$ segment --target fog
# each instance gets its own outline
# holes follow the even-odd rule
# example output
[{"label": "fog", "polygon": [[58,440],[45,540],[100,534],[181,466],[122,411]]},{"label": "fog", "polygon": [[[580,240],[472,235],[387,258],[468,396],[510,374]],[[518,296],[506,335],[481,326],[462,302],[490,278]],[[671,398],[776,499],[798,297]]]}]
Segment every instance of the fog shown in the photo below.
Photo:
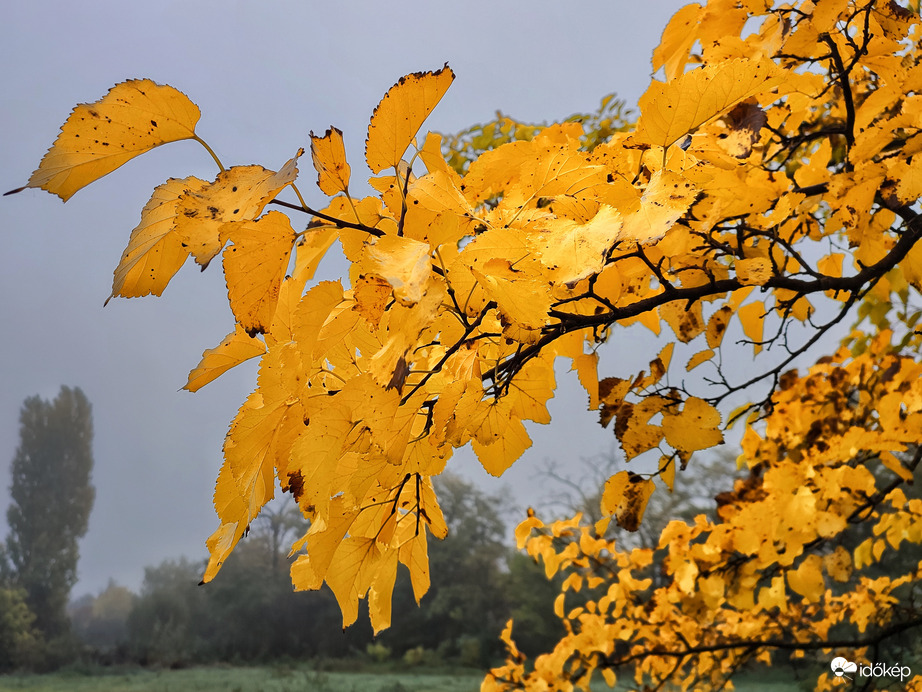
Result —
[{"label": "fog", "polygon": [[[548,2],[512,3],[366,2],[281,2],[57,2],[7,3],[0,29],[2,108],[0,112],[0,187],[6,190],[24,185],[74,105],[99,99],[116,81],[144,77],[179,88],[200,106],[203,115],[197,130],[228,165],[257,163],[276,168],[308,142],[307,135],[335,125],[343,131],[355,181],[363,176],[363,143],[369,115],[385,91],[405,73],[450,65],[458,77],[426,127],[448,133],[492,119],[497,110],[524,120],[545,121],[596,109],[602,96],[613,91],[632,105],[650,82],[650,55],[668,18],[682,3]],[[181,142],[157,149],[80,192],[65,205],[44,191],[30,190],[0,200],[0,324],[0,536],[4,535],[10,465],[18,440],[18,411],[26,396],[54,397],[62,384],[81,387],[94,406],[96,502],[82,546],[75,595],[102,590],[110,578],[136,590],[147,566],[182,555],[197,559],[205,555],[204,540],[218,526],[211,502],[226,427],[254,383],[255,367],[242,366],[195,394],[179,390],[204,349],[215,346],[234,327],[218,266],[203,272],[187,263],[161,298],[115,299],[103,307],[121,253],[153,188],[169,177],[214,177],[214,161],[196,142]],[[612,432],[600,429],[574,376],[561,371],[551,427],[530,426],[534,445],[502,480],[488,479],[468,450],[459,451],[449,467],[493,490],[505,481],[521,506],[538,500],[542,491],[535,472],[546,459],[570,465],[611,448]],[[655,354],[631,338],[606,347],[619,367],[629,358],[643,364]],[[323,206],[306,159],[299,186],[312,204]],[[334,258],[323,263],[320,279],[338,276],[345,265]],[[55,478],[47,483],[48,503],[55,503]]]}]

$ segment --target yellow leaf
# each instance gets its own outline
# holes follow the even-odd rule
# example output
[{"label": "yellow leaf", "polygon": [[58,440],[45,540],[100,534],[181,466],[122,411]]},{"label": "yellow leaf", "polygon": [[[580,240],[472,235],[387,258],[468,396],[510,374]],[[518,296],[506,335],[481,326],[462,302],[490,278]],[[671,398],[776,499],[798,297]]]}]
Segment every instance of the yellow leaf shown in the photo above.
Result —
[{"label": "yellow leaf", "polygon": [[398,560],[398,552],[394,550],[385,550],[382,558],[374,570],[374,575],[369,587],[368,597],[369,617],[374,635],[389,627],[391,622],[392,600],[393,589],[396,580]]},{"label": "yellow leaf", "polygon": [[298,474],[301,491],[292,493],[305,511],[325,521],[329,515],[331,498],[337,491],[332,487],[335,470],[347,448],[345,444],[347,436],[354,427],[348,409],[334,401],[332,405],[327,405],[311,417],[308,426],[301,425],[301,432],[291,446],[288,474]]},{"label": "yellow leaf", "polygon": [[727,325],[733,314],[733,309],[725,305],[712,314],[708,322],[706,333],[706,338],[709,348],[713,349],[719,347],[725,334]]},{"label": "yellow leaf", "polygon": [[389,167],[397,167],[406,151],[422,124],[444,95],[454,78],[454,73],[447,65],[435,72],[413,73],[402,78],[385,95],[375,110],[369,125],[366,143],[366,160],[373,173],[377,174]]},{"label": "yellow leaf", "polygon": [[693,593],[696,581],[699,571],[697,564],[693,561],[686,560],[680,563],[676,568],[674,574],[674,581],[679,590],[684,593],[689,595]]},{"label": "yellow leaf", "polygon": [[686,370],[690,371],[699,365],[711,359],[716,353],[711,349],[706,349],[697,353],[690,358],[686,366]]},{"label": "yellow leaf", "polygon": [[499,477],[533,444],[520,420],[511,420],[505,427],[502,435],[488,444],[483,444],[477,439],[472,440],[472,447],[484,469],[493,476]]},{"label": "yellow leaf", "polygon": [[320,262],[329,248],[337,238],[337,229],[331,228],[312,229],[300,236],[296,246],[294,271],[292,275],[298,285],[300,285],[302,290],[307,281],[313,278],[315,272]]},{"label": "yellow leaf", "polygon": [[26,187],[41,188],[59,196],[66,202],[75,192],[116,169],[131,159],[165,143],[193,138],[195,126],[200,116],[199,108],[182,93],[170,86],[159,85],[148,79],[126,81],[116,85],[98,102],[77,105],[61,129],[59,136],[43,158],[38,169],[32,175]]},{"label": "yellow leaf", "polygon": [[773,270],[771,262],[768,258],[758,257],[753,258],[738,260],[735,265],[737,277],[742,285],[762,285],[771,279]]},{"label": "yellow leaf", "polygon": [[624,401],[617,406],[616,413],[615,435],[620,441],[627,459],[631,459],[641,453],[656,446],[662,440],[663,432],[659,425],[649,425],[648,420],[661,411],[665,403],[661,397],[651,396],[646,398],[636,405]]},{"label": "yellow leaf", "polygon": [[522,521],[516,528],[514,533],[517,549],[522,550],[531,534],[534,529],[539,529],[544,528],[544,523],[535,515],[533,510],[529,509],[528,518]]},{"label": "yellow leaf", "polygon": [[620,213],[614,208],[603,205],[597,214],[587,223],[581,224],[566,219],[549,222],[532,243],[543,264],[554,271],[554,278],[557,282],[567,284],[577,281],[600,272],[607,258],[607,253],[616,240],[621,237],[622,221]]},{"label": "yellow leaf", "polygon": [[890,452],[885,451],[880,454],[881,463],[888,469],[908,483],[912,483],[913,479],[913,475],[912,471],[904,466],[897,457]]},{"label": "yellow leaf", "polygon": [[589,396],[589,410],[597,410],[600,404],[599,395],[598,360],[598,356],[595,352],[587,354],[580,354],[573,358],[572,369],[576,370],[580,382],[586,390]]},{"label": "yellow leaf", "polygon": [[292,566],[291,573],[293,584],[296,590],[317,590],[321,587],[332,562],[336,551],[358,515],[359,510],[350,508],[343,494],[331,499],[329,520],[313,521],[306,535],[293,546],[292,554],[306,545],[308,555],[301,555]]},{"label": "yellow leaf", "polygon": [[491,300],[496,301],[499,310],[505,319],[526,329],[538,330],[545,326],[550,319],[548,313],[554,300],[550,291],[550,285],[547,281],[513,269],[507,259],[496,259],[485,263],[483,272],[472,268],[472,273]]},{"label": "yellow leaf", "polygon": [[332,127],[325,132],[324,137],[319,137],[310,132],[312,161],[315,169],[318,173],[318,185],[325,194],[332,196],[341,192],[347,192],[350,178],[351,170],[346,158],[342,134],[339,129]]},{"label": "yellow leaf", "polygon": [[641,113],[634,137],[638,142],[666,148],[712,118],[741,102],[780,83],[782,79],[778,69],[772,61],[766,58],[755,60],[740,58],[692,70],[668,83],[654,81],[639,101]]},{"label": "yellow leaf", "polygon": [[431,274],[430,245],[405,237],[387,235],[377,238],[366,246],[365,254],[370,272],[382,277],[392,286],[394,297],[401,305],[408,306],[416,305],[422,298],[423,292]]},{"label": "yellow leaf", "polygon": [[825,583],[822,572],[823,558],[815,554],[811,554],[806,556],[796,570],[788,571],[787,576],[788,584],[791,589],[804,597],[807,602],[813,603],[819,601],[825,592]]},{"label": "yellow leaf", "polygon": [[765,308],[761,301],[755,301],[744,305],[737,311],[745,336],[754,343],[754,353],[759,353],[762,349],[761,342],[763,339]]},{"label": "yellow leaf", "polygon": [[639,527],[642,520],[646,505],[655,487],[654,482],[630,471],[621,471],[609,478],[605,485],[600,506],[603,514],[614,516],[618,525],[629,531],[636,531]]},{"label": "yellow leaf", "polygon": [[265,344],[261,341],[246,334],[240,324],[236,324],[235,331],[229,334],[216,348],[204,350],[200,363],[189,374],[187,384],[182,388],[191,392],[195,392],[230,369],[249,359],[265,353]]},{"label": "yellow leaf", "polygon": [[653,53],[652,61],[654,73],[664,66],[667,81],[671,81],[682,75],[692,47],[698,37],[695,30],[702,15],[702,9],[699,4],[695,3],[685,6],[673,15],[662,34],[660,42]]},{"label": "yellow leaf", "polygon": [[271,211],[257,220],[226,225],[221,232],[221,241],[230,240],[233,244],[226,248],[222,256],[230,306],[238,322],[249,335],[267,332],[274,315],[282,281],[286,273],[293,244],[296,236],[287,216],[279,212]]},{"label": "yellow leaf", "polygon": [[663,414],[662,429],[667,442],[673,447],[681,452],[687,453],[712,447],[723,442],[723,436],[719,428],[721,419],[719,413],[714,407],[703,400],[695,397],[691,397],[685,401],[682,411],[676,414],[672,413],[667,409]]},{"label": "yellow leaf", "polygon": [[344,539],[334,554],[335,569],[330,570],[326,577],[326,581],[336,598],[342,612],[344,628],[354,623],[358,614],[358,602],[367,592],[375,576],[383,556],[378,544],[374,538],[368,538],[351,536]]},{"label": "yellow leaf", "polygon": [[758,601],[758,608],[764,610],[769,610],[776,607],[783,613],[787,606],[787,601],[785,595],[784,578],[779,575],[773,578],[770,586],[762,587],[759,592]]},{"label": "yellow leaf", "polygon": [[817,261],[817,270],[824,275],[835,277],[842,277],[842,268],[844,257],[844,253],[830,253]]},{"label": "yellow leaf", "polygon": [[653,174],[639,201],[639,206],[625,212],[623,229],[618,239],[633,240],[639,243],[649,243],[662,238],[673,225],[687,210],[698,194],[697,188],[681,175],[661,168]]},{"label": "yellow leaf", "polygon": [[450,211],[460,216],[473,216],[473,209],[459,188],[453,176],[443,170],[437,169],[415,180],[408,188],[408,196],[412,199],[412,203],[418,202],[423,208],[436,212]]},{"label": "yellow leaf", "polygon": [[677,300],[668,302],[659,307],[660,315],[672,328],[681,343],[687,343],[700,334],[705,328],[703,320],[701,303],[697,301],[688,307],[688,301]]},{"label": "yellow leaf", "polygon": [[298,172],[296,165],[301,149],[297,156],[287,162],[277,173],[256,165],[233,167],[219,174],[214,182],[197,191],[189,191],[180,196],[177,209],[175,229],[199,264],[205,267],[220,251],[223,245],[221,237],[225,224],[253,220],[261,214],[264,208],[282,189],[295,180]]},{"label": "yellow leaf", "polygon": [[666,485],[670,492],[672,492],[674,487],[676,467],[676,463],[674,458],[663,455],[660,459],[659,464],[659,475],[660,477]]},{"label": "yellow leaf", "polygon": [[180,197],[187,193],[201,190],[209,184],[192,176],[183,180],[171,179],[156,188],[141,214],[141,222],[132,230],[128,245],[114,273],[113,288],[110,297],[119,296],[129,298],[151,294],[159,296],[190,254],[181,235],[175,231],[177,212]]},{"label": "yellow leaf", "polygon": [[533,358],[527,362],[510,382],[505,398],[511,405],[510,409],[512,417],[544,424],[551,423],[551,417],[547,409],[547,401],[554,396],[555,378],[552,359],[545,356]]},{"label": "yellow leaf", "polygon": [[430,585],[430,575],[426,534],[426,530],[419,530],[411,539],[401,545],[399,549],[399,561],[408,568],[414,595],[417,605],[428,590]]},{"label": "yellow leaf", "polygon": [[603,668],[601,672],[606,683],[610,688],[614,688],[616,684],[617,680],[616,674],[609,668]]},{"label": "yellow leaf", "polygon": [[853,569],[851,555],[847,549],[839,544],[833,552],[828,554],[823,557],[823,563],[827,572],[831,578],[838,582],[843,583],[847,582],[851,577]]},{"label": "yellow leaf", "polygon": [[215,509],[222,523],[218,530],[206,541],[210,554],[203,581],[208,582],[215,576],[239,539],[265,503],[274,495],[274,468],[280,454],[296,428],[285,417],[285,406],[265,405],[261,392],[257,391],[251,394],[240,409],[225,440],[224,447],[225,460],[218,475],[214,497]]}]

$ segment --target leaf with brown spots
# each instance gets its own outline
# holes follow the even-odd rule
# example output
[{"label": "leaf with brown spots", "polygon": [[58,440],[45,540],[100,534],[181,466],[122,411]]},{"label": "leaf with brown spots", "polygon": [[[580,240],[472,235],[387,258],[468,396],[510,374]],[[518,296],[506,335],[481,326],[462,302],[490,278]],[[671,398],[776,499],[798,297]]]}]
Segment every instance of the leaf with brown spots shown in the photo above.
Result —
[{"label": "leaf with brown spots", "polygon": [[387,92],[375,110],[369,125],[366,143],[366,159],[369,167],[376,175],[387,168],[398,166],[407,148],[417,133],[422,124],[444,95],[454,78],[454,73],[447,65],[435,72],[415,73],[405,76]]},{"label": "leaf with brown spots", "polygon": [[325,194],[332,196],[342,192],[347,192],[350,178],[351,170],[346,158],[342,134],[338,128],[330,127],[321,138],[310,132],[311,146],[311,152],[313,164],[318,173],[318,185]]},{"label": "leaf with brown spots", "polygon": [[654,482],[630,471],[622,471],[609,478],[605,485],[601,502],[601,509],[604,515],[614,516],[619,526],[629,531],[637,531],[642,520],[646,505],[655,487]]},{"label": "leaf with brown spots", "polygon": [[294,181],[298,173],[296,162],[303,149],[277,172],[255,165],[233,167],[219,174],[214,182],[198,191],[189,191],[180,197],[177,209],[175,228],[197,262],[204,269],[220,251],[224,243],[222,235],[226,236],[228,224],[249,221],[259,216],[267,204],[285,187]]},{"label": "leaf with brown spots", "polygon": [[114,274],[112,293],[107,301],[116,295],[128,298],[152,294],[159,296],[172,278],[189,256],[189,250],[175,227],[180,197],[188,193],[202,190],[208,183],[192,176],[181,180],[172,178],[155,189],[151,198],[141,213],[141,222],[132,230],[129,243]]},{"label": "leaf with brown spots", "polygon": [[64,124],[58,137],[24,187],[44,189],[59,196],[66,202],[75,192],[118,168],[131,159],[165,143],[195,138],[194,128],[200,116],[199,108],[181,92],[170,86],[160,85],[148,79],[126,81],[116,85],[101,99],[91,104],[78,104]]}]

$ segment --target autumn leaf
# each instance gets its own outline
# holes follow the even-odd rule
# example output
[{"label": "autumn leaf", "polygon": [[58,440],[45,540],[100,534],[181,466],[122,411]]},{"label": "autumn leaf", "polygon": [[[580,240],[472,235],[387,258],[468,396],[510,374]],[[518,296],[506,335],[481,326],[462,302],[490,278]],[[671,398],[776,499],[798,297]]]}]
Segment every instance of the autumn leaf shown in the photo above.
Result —
[{"label": "autumn leaf", "polygon": [[182,236],[175,229],[180,196],[201,190],[208,184],[196,178],[190,177],[182,180],[171,179],[156,188],[151,198],[142,211],[140,224],[132,230],[129,242],[114,273],[112,293],[106,302],[117,295],[128,298],[152,294],[160,296],[172,278],[189,256],[189,251]]},{"label": "autumn leaf", "polygon": [[542,263],[552,270],[554,278],[557,282],[566,284],[578,281],[600,271],[605,263],[607,251],[622,234],[622,217],[618,211],[610,207],[603,207],[588,223],[580,224],[570,221],[549,222],[543,231],[535,240],[533,246],[540,257]]},{"label": "autumn leaf", "polygon": [[808,555],[801,563],[796,570],[787,571],[788,584],[792,590],[801,595],[809,602],[818,602],[825,591],[825,585],[822,573],[823,558],[818,555]]},{"label": "autumn leaf", "polygon": [[604,514],[614,516],[619,526],[629,531],[636,531],[640,526],[647,503],[655,487],[654,482],[630,471],[621,471],[609,478],[605,485],[601,503],[601,509]]},{"label": "autumn leaf", "polygon": [[369,272],[382,277],[391,285],[395,299],[403,305],[412,306],[421,300],[431,273],[430,248],[428,244],[404,237],[388,235],[375,239],[366,246],[365,254]]},{"label": "autumn leaf", "polygon": [[755,257],[755,258],[744,259],[737,261],[735,267],[738,279],[742,285],[763,285],[771,279],[773,274],[773,270],[771,262],[768,258]]},{"label": "autumn leaf", "polygon": [[321,138],[310,132],[311,146],[311,152],[313,164],[318,173],[318,186],[327,195],[333,195],[347,192],[350,178],[351,169],[346,160],[345,150],[341,131],[334,127],[330,127]]},{"label": "autumn leaf", "polygon": [[664,67],[667,80],[671,81],[682,75],[693,45],[697,41],[697,36],[694,30],[699,22],[702,10],[700,5],[694,3],[687,5],[681,9],[672,17],[664,30],[659,44],[653,53],[652,64],[654,72]]},{"label": "autumn leaf", "polygon": [[98,102],[77,105],[63,126],[58,137],[24,187],[45,189],[67,201],[75,192],[118,168],[131,159],[165,143],[195,138],[195,126],[200,116],[199,108],[181,92],[170,86],[160,85],[148,79],[126,81],[116,85]]},{"label": "autumn leaf", "polygon": [[229,228],[225,225],[254,220],[261,214],[265,206],[285,187],[294,181],[298,174],[297,159],[304,150],[299,150],[298,155],[291,159],[277,173],[259,166],[237,166],[220,173],[214,181],[196,191],[190,190],[181,195],[177,205],[175,230],[196,260],[204,269],[223,247],[222,231],[226,237]]},{"label": "autumn leaf", "polygon": [[369,124],[365,153],[369,168],[376,174],[389,167],[397,167],[422,124],[444,95],[454,78],[454,73],[447,65],[435,72],[414,73],[404,77],[388,91],[376,108]]},{"label": "autumn leaf", "polygon": [[287,216],[279,212],[271,211],[255,221],[230,224],[223,227],[220,236],[221,242],[229,241],[234,243],[224,250],[223,261],[230,305],[239,324],[250,336],[267,331],[274,315],[282,281],[285,275],[295,238],[295,233]]},{"label": "autumn leaf", "polygon": [[186,384],[183,389],[194,392],[214,380],[225,372],[249,359],[263,354],[266,348],[264,343],[246,333],[241,325],[237,324],[234,332],[230,333],[217,347],[204,351],[201,361],[190,373]]},{"label": "autumn leaf", "polygon": [[782,78],[774,64],[766,59],[752,60],[740,58],[717,65],[711,65],[692,70],[668,83],[654,81],[639,101],[641,115],[634,137],[640,143],[668,147],[712,118],[754,95],[767,90],[781,82]]},{"label": "autumn leaf", "polygon": [[472,447],[481,464],[488,473],[499,478],[532,444],[532,442],[520,420],[512,420],[504,429],[502,434],[487,444],[482,443],[479,439],[472,440]]},{"label": "autumn leaf", "polygon": [[691,397],[685,401],[681,412],[677,413],[666,411],[663,416],[662,429],[667,442],[679,451],[687,453],[712,447],[723,442],[723,436],[719,428],[720,422],[720,414],[714,407],[701,399],[695,397]]},{"label": "autumn leaf", "polygon": [[626,211],[623,220],[623,227],[618,239],[632,240],[644,244],[661,239],[672,226],[687,210],[696,197],[698,192],[694,185],[680,174],[666,170],[659,170],[653,174],[637,205]]}]

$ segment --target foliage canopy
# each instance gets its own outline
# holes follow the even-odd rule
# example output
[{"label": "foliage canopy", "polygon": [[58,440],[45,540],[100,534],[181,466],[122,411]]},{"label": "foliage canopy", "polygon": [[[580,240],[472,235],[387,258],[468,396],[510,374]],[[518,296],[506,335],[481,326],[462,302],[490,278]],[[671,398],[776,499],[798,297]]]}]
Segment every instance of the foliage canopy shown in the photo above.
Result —
[{"label": "foliage canopy", "polygon": [[[922,458],[922,385],[916,300],[922,283],[922,222],[916,209],[922,190],[922,68],[918,14],[893,2],[718,0],[681,9],[667,25],[652,64],[665,75],[640,98],[637,125],[588,150],[580,123],[562,123],[483,152],[461,173],[446,162],[438,134],[416,135],[454,78],[450,68],[408,75],[389,90],[371,118],[365,150],[375,196],[354,199],[340,131],[311,136],[311,158],[329,206],[312,210],[295,187],[299,153],[276,172],[257,166],[220,167],[216,180],[172,179],[155,189],[115,273],[112,296],[159,295],[189,255],[204,268],[220,253],[236,327],[189,375],[192,392],[246,359],[260,357],[258,384],[231,424],[214,500],[221,524],[209,540],[208,582],[279,485],[295,497],[311,527],[292,547],[295,588],[331,586],[348,626],[366,594],[373,628],[388,627],[397,563],[407,566],[417,601],[429,586],[427,533],[442,539],[448,530],[431,484],[457,448],[470,443],[487,472],[500,476],[531,444],[524,422],[548,423],[556,357],[569,360],[603,426],[611,424],[627,459],[653,454],[654,472],[619,471],[604,484],[600,522],[525,520],[516,532],[521,546],[544,562],[548,575],[567,574],[556,608],[568,631],[552,652],[526,665],[507,626],[508,661],[486,678],[485,690],[586,688],[596,669],[611,683],[624,671],[640,685],[718,686],[746,663],[817,651],[869,662],[881,643],[922,624],[916,592],[922,564],[907,557],[906,545],[922,543],[922,502],[907,490]],[[78,106],[29,183],[68,199],[75,191],[153,146],[195,135],[198,109],[177,90],[144,80],[121,83],[95,104]],[[717,518],[667,524],[655,549],[619,550],[610,528],[637,529],[652,492],[668,492],[694,453],[721,444],[728,424],[745,424],[739,465],[750,474],[718,497]],[[618,367],[598,347],[633,324],[675,335],[643,372],[599,376]],[[847,316],[866,321],[804,374],[790,369]],[[337,239],[351,268],[344,280],[308,285],[320,260]],[[708,386],[685,384],[681,372],[709,366]],[[754,366],[740,379],[726,364],[751,357]],[[269,203],[309,216],[300,228]],[[592,596],[568,610],[572,594],[586,588]],[[299,196],[297,205],[276,198],[288,186]],[[834,684],[827,660],[818,688]],[[700,347],[683,363],[676,362],[685,345]],[[738,329],[743,343],[724,343],[727,332]]]}]

